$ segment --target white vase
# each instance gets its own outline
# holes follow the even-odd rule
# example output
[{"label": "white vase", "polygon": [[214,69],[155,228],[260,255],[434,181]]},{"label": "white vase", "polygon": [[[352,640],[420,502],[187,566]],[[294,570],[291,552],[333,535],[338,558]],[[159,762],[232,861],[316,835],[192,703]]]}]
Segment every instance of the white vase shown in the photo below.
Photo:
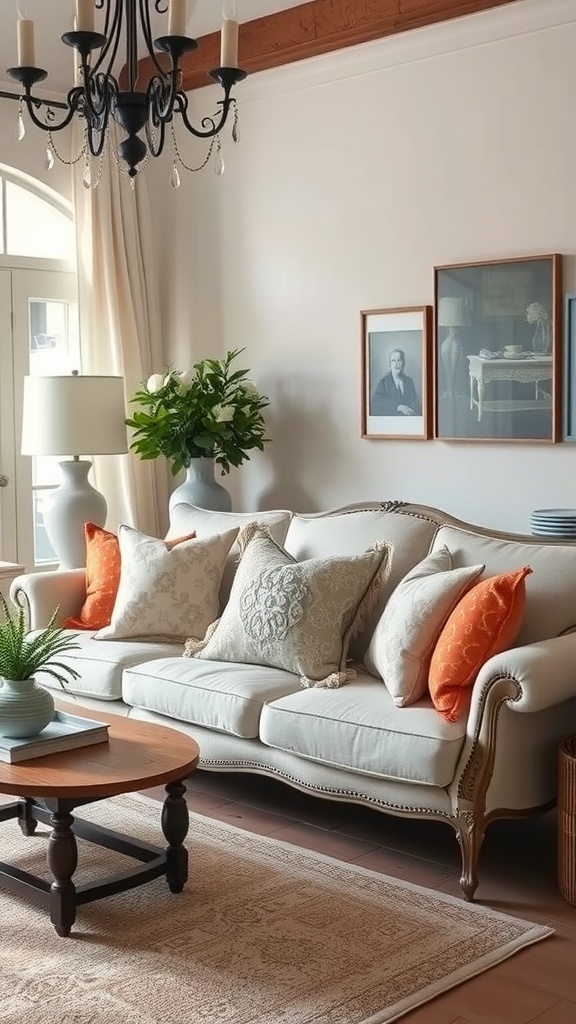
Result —
[{"label": "white vase", "polygon": [[37,735],[52,719],[54,714],[54,699],[51,693],[37,683],[34,677],[22,680],[11,680],[0,677],[0,737],[21,738]]},{"label": "white vase", "polygon": [[231,497],[227,490],[215,480],[215,464],[213,458],[196,458],[191,460],[190,464],[186,471],[186,480],[172,492],[169,501],[169,511],[171,512],[175,505],[182,503],[192,504],[208,510],[230,512],[232,508]]}]

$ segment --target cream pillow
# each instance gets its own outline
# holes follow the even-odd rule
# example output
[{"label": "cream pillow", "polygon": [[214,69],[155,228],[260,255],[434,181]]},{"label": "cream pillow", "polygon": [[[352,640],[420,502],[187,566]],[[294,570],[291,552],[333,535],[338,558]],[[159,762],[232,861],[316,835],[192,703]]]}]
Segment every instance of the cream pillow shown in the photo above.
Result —
[{"label": "cream pillow", "polygon": [[218,590],[227,555],[237,536],[238,528],[208,538],[185,541],[170,549],[165,541],[145,535],[130,527],[121,525],[118,532],[121,562],[119,585],[110,624],[94,634],[96,639],[115,639],[133,637],[181,642],[192,633],[202,638],[219,613]]},{"label": "cream pillow", "polygon": [[391,595],[376,626],[363,662],[370,673],[382,678],[396,705],[403,707],[418,701],[427,691],[429,665],[436,642],[446,620],[462,596],[484,571],[484,565],[451,569],[451,557],[447,548],[443,547],[418,563],[400,582]]},{"label": "cream pillow", "polygon": [[266,528],[254,523],[244,529],[239,536],[241,556],[228,603],[219,621],[208,635],[204,644],[188,640],[184,655],[203,659],[266,665],[281,668],[299,675],[304,686],[337,686],[356,675],[345,670],[350,637],[361,627],[389,573],[391,549],[387,542],[360,555],[316,558],[298,562],[273,540]]}]

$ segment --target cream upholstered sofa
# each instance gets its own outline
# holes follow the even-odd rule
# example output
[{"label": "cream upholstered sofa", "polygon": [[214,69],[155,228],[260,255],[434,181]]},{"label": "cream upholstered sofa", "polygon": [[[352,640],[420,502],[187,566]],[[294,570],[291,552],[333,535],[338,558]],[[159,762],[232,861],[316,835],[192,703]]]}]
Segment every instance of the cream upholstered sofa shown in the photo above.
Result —
[{"label": "cream upholstered sofa", "polygon": [[[297,674],[269,666],[181,657],[184,645],[150,640],[96,639],[93,633],[80,634],[81,649],[69,658],[81,675],[70,687],[78,705],[175,725],[199,741],[203,770],[259,772],[321,797],[366,804],[385,813],[447,822],[455,829],[461,852],[463,893],[472,900],[478,883],[477,866],[485,828],[495,818],[528,814],[550,808],[556,798],[556,753],[559,739],[576,731],[576,558],[576,545],[471,526],[433,508],[391,501],[356,505],[322,514],[303,515],[281,510],[250,514],[216,513],[181,504],[172,511],[169,538],[194,530],[200,540],[254,520],[267,523],[272,535],[296,560],[363,552],[377,541],[388,540],[393,550],[390,575],[369,620],[351,645],[358,677],[337,688],[303,688]],[[426,555],[447,547],[454,567],[484,564],[484,577],[529,565],[524,621],[514,647],[490,658],[478,671],[465,712],[452,722],[440,717],[427,694],[409,707],[397,707],[382,680],[368,672],[361,663],[379,615],[399,581]],[[85,595],[85,570],[20,575],[10,588],[13,600],[28,610],[32,628],[44,625],[57,605],[62,618],[77,614]],[[231,549],[220,584],[220,605],[225,608],[235,574],[237,551]]]}]

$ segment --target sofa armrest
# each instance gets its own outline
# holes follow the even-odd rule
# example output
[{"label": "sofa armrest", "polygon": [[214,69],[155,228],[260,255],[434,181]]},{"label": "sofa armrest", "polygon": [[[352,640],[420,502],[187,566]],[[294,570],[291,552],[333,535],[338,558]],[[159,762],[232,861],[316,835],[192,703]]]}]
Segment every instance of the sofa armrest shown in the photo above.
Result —
[{"label": "sofa armrest", "polygon": [[78,616],[86,596],[86,572],[84,568],[72,570],[22,574],[14,579],[10,587],[10,598],[18,606],[24,609],[28,617],[29,629],[43,628],[47,625],[56,608],[59,608],[58,625],[69,616]]},{"label": "sofa armrest", "polygon": [[518,685],[519,695],[508,702],[508,706],[518,712],[538,712],[576,697],[576,632],[508,650],[489,659],[481,669],[474,684],[472,703],[485,689],[490,680],[505,678],[514,679]]}]

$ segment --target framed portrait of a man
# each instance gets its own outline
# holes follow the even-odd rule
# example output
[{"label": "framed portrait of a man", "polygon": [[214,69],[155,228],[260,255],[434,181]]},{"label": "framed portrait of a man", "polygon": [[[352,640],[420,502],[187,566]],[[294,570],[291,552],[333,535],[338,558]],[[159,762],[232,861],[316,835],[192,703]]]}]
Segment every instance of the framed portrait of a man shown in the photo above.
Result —
[{"label": "framed portrait of a man", "polygon": [[423,440],[431,438],[431,402],[429,365],[432,337],[432,306],[366,310],[361,312],[361,356],[362,378],[361,407],[361,437],[371,439],[389,438]]}]

